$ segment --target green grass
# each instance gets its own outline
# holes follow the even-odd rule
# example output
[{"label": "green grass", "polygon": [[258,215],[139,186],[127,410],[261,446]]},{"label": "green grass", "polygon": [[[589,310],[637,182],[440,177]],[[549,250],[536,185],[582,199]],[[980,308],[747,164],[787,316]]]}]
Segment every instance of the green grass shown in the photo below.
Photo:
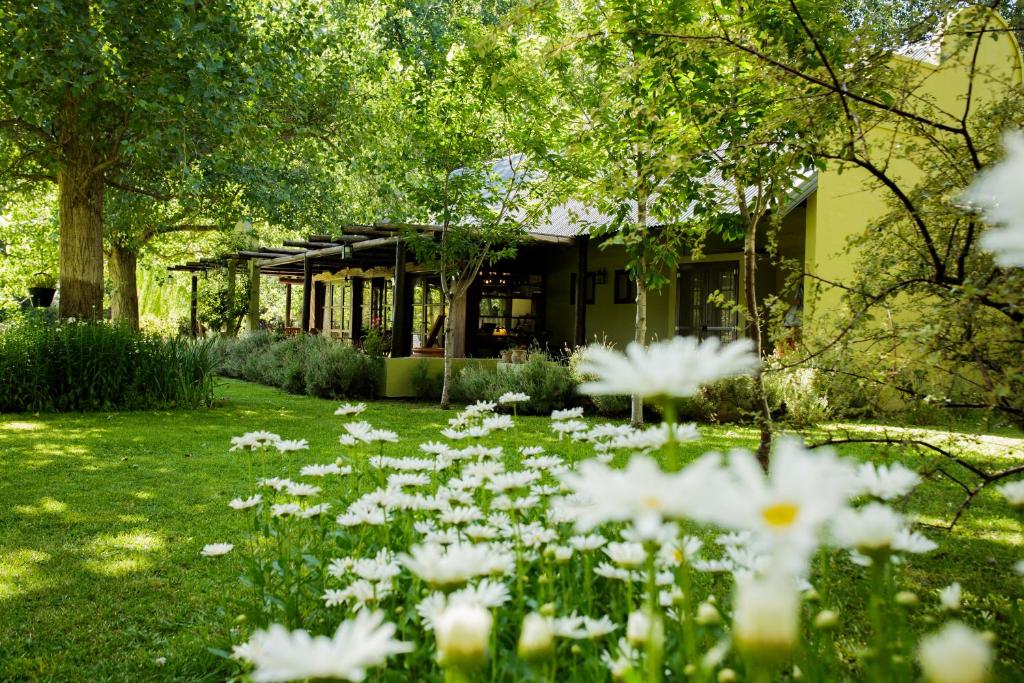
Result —
[{"label": "green grass", "polygon": [[[233,562],[203,559],[198,554],[205,543],[240,539],[242,518],[227,507],[226,501],[249,490],[245,460],[227,452],[230,437],[259,428],[310,441],[311,450],[287,457],[301,463],[329,461],[338,451],[339,419],[333,416],[334,403],[231,380],[218,389],[219,405],[209,410],[0,416],[0,680],[220,680],[234,671],[206,647],[223,642],[234,617],[224,612],[225,599],[236,585]],[[966,599],[965,621],[995,630],[1004,638],[997,646],[1007,680],[1021,680],[1024,641],[1006,625],[1007,599],[1021,596],[1021,581],[1010,569],[1021,558],[1021,528],[994,492],[985,492],[953,533],[928,532],[941,546],[934,554],[914,559],[906,588],[918,591],[925,605],[914,614],[920,629],[936,613],[934,591],[956,579],[964,585]],[[364,419],[398,432],[403,443],[385,447],[387,454],[408,454],[419,442],[434,438],[450,414],[420,403],[372,403]],[[519,418],[516,433],[496,439],[504,445],[535,443],[574,459],[589,451],[551,436],[546,418]],[[948,517],[960,495],[950,482],[926,482],[910,505],[932,523]],[[703,441],[688,445],[688,454],[754,444],[754,433],[744,428],[705,427]],[[844,565],[850,591],[833,599],[838,611],[860,609],[856,570]],[[979,448],[972,461],[993,468],[1006,463],[1006,454]],[[886,459],[890,454],[872,446],[847,450],[861,458]],[[922,466],[926,460],[903,453],[894,455],[911,466]],[[1020,455],[1020,433],[1003,433]]]}]

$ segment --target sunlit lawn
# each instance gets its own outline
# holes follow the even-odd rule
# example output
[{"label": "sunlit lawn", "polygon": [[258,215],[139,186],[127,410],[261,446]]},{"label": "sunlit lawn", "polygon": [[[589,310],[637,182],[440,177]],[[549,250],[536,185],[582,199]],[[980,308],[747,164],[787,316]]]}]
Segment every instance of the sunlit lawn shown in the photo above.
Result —
[{"label": "sunlit lawn", "polygon": [[[336,454],[340,420],[332,415],[337,403],[285,394],[276,390],[239,382],[226,382],[220,390],[220,406],[199,412],[153,412],[77,415],[0,415],[0,680],[220,680],[235,670],[206,649],[223,641],[235,614],[224,612],[238,572],[232,562],[200,558],[204,543],[237,540],[242,518],[227,507],[227,501],[248,490],[245,461],[227,452],[230,437],[259,428],[274,431],[287,438],[308,438],[312,450],[287,457],[299,463],[329,462]],[[956,579],[965,586],[966,622],[1005,633],[1005,596],[1020,598],[1022,581],[1012,573],[1013,561],[1023,558],[1020,528],[994,493],[983,494],[952,535],[930,530],[941,549],[915,561],[912,577],[925,605],[913,617],[921,625],[936,613],[934,591]],[[416,444],[434,437],[450,415],[427,405],[382,402],[373,404],[363,417],[373,424],[397,431],[404,441],[386,447],[385,453],[411,454]],[[575,459],[588,453],[584,447],[556,440],[544,418],[520,418],[516,433],[497,440],[506,445],[532,443]],[[927,522],[946,518],[960,498],[950,482],[927,482],[911,503]],[[704,427],[702,442],[690,446],[690,453],[752,444],[751,431],[728,427]],[[1021,673],[1020,635],[997,645],[1005,673]],[[852,589],[834,607],[860,610],[860,596]],[[994,468],[1005,455],[978,454],[974,461]],[[880,450],[862,446],[852,454],[884,458]],[[1020,434],[1009,433],[1007,444],[1021,448]],[[921,466],[925,461],[903,456],[908,465]],[[848,569],[851,587],[857,585],[856,570]]]}]

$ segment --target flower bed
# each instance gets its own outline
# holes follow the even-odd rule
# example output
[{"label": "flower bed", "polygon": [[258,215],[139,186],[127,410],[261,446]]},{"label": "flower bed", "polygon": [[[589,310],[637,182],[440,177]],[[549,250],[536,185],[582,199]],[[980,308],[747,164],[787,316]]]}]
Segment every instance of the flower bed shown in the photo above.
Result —
[{"label": "flower bed", "polygon": [[[707,454],[680,468],[675,461],[678,441],[700,438],[694,426],[668,423],[641,431],[620,425],[587,423],[579,409],[553,412],[552,429],[564,438],[590,442],[595,455],[576,464],[524,442],[515,454],[487,444],[489,435],[515,427],[515,417],[495,413],[496,403],[476,403],[454,418],[438,440],[419,444],[414,456],[395,433],[358,420],[361,405],[341,406],[343,456],[290,472],[276,454],[307,447],[264,432],[238,436],[233,446],[254,472],[248,491],[230,504],[248,519],[246,536],[207,545],[205,555],[243,554],[245,590],[235,597],[244,617],[232,634],[234,656],[257,682],[329,677],[360,681],[373,666],[416,680],[683,680],[912,680],[919,673],[936,683],[984,681],[991,661],[990,639],[953,619],[922,639],[908,628],[904,611],[919,599],[899,589],[912,557],[937,547],[891,505],[920,483],[919,474],[901,466],[856,465],[827,450],[809,450],[794,439],[779,440],[767,474],[750,453]],[[645,355],[597,356],[590,369],[598,378],[588,390],[616,392],[642,390],[670,417],[672,402],[706,381],[743,371],[753,364],[741,347],[695,346],[673,340]],[[833,572],[861,573],[863,603],[836,605]],[[958,585],[942,594],[942,610],[959,610]],[[1005,491],[1014,503],[1023,498],[1013,485]],[[673,371],[700,377],[675,383]],[[513,407],[525,397],[504,396]],[[869,632],[848,626],[867,622]],[[658,382],[645,377],[657,367]]]}]

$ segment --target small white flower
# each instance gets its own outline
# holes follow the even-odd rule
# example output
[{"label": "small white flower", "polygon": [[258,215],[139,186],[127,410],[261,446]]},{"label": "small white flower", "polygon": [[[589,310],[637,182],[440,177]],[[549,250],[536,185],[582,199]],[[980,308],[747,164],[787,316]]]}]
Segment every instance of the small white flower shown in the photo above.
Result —
[{"label": "small white flower", "polygon": [[898,463],[891,465],[881,465],[877,466],[872,463],[864,463],[859,466],[856,473],[858,485],[863,492],[879,499],[889,501],[904,496],[919,484],[921,480],[919,475],[914,471]]},{"label": "small white flower", "polygon": [[230,501],[229,505],[232,509],[239,510],[247,509],[258,505],[263,499],[261,495],[257,494],[245,499],[237,498]]},{"label": "small white flower", "polygon": [[997,487],[997,491],[1003,495],[1009,505],[1014,508],[1024,508],[1024,480],[1019,480],[1013,482],[1007,483]]},{"label": "small white flower", "polygon": [[358,415],[366,410],[366,404],[364,403],[353,404],[349,403],[345,403],[335,410],[334,414],[338,416],[345,416]]},{"label": "small white flower", "polygon": [[295,503],[283,503],[281,504],[275,504],[271,506],[271,515],[274,517],[282,517],[295,516],[300,514],[302,510],[301,506]]},{"label": "small white flower", "polygon": [[583,417],[584,411],[582,407],[575,407],[577,408],[572,408],[560,410],[553,410],[551,414],[550,419],[554,421],[575,420]]},{"label": "small white flower", "polygon": [[928,683],[983,683],[987,678],[992,656],[991,647],[981,635],[959,622],[954,621],[946,624],[938,633],[930,635],[922,639],[918,655],[922,670]]},{"label": "small white flower", "polygon": [[1024,267],[1024,194],[1021,190],[1021,179],[1024,175],[1024,133],[1014,132],[1005,134],[1004,141],[1006,156],[1002,161],[980,172],[965,194],[965,199],[975,207],[982,210],[987,221],[994,226],[980,236],[980,246],[993,253],[998,264],[1005,267]]},{"label": "small white flower", "polygon": [[279,440],[273,445],[281,454],[302,450],[308,450],[309,446],[307,440],[303,439],[299,440]]},{"label": "small white flower", "polygon": [[330,475],[346,475],[351,473],[351,468],[347,467],[342,468],[334,462],[327,464],[313,464],[304,466],[300,471],[300,475],[307,476],[324,477]]},{"label": "small white flower", "polygon": [[642,545],[638,543],[627,543],[610,543],[605,547],[604,551],[612,561],[619,565],[628,569],[633,569],[641,567],[647,559],[647,553]]},{"label": "small white flower", "polygon": [[274,477],[275,478],[266,478],[262,479],[257,482],[259,486],[271,488],[277,491],[279,491],[295,484],[290,479]]},{"label": "small white flower", "polygon": [[231,442],[232,444],[231,451],[246,449],[249,450],[255,450],[273,446],[282,439],[280,436],[270,432],[260,431],[246,433],[240,437],[232,437]]},{"label": "small white flower", "polygon": [[959,611],[961,607],[962,591],[961,585],[957,581],[939,591],[939,599],[942,605],[945,610],[954,612]]},{"label": "small white flower", "polygon": [[838,544],[843,547],[855,549],[861,553],[869,555],[881,552],[888,552],[892,550],[898,534],[906,528],[906,523],[902,516],[890,507],[879,503],[870,503],[859,509],[841,511],[836,517],[833,523],[833,533]]},{"label": "small white flower", "polygon": [[292,483],[286,487],[288,494],[299,497],[305,497],[317,495],[321,492],[321,488],[313,485],[296,483]]},{"label": "small white flower", "polygon": [[234,545],[230,543],[214,543],[212,544],[205,545],[200,554],[205,557],[216,557],[225,555],[233,550]]},{"label": "small white flower", "polygon": [[503,405],[507,404],[524,403],[529,401],[531,397],[527,394],[522,392],[507,392],[498,397],[498,403]]}]

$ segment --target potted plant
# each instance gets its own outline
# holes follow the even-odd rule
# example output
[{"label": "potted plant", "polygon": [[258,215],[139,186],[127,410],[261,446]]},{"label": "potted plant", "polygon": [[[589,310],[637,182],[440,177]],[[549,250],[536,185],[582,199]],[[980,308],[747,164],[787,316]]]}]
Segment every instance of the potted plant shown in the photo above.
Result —
[{"label": "potted plant", "polygon": [[30,281],[30,285],[28,291],[31,302],[34,307],[46,308],[52,304],[56,290],[56,278],[49,272],[43,271],[35,274]]}]

